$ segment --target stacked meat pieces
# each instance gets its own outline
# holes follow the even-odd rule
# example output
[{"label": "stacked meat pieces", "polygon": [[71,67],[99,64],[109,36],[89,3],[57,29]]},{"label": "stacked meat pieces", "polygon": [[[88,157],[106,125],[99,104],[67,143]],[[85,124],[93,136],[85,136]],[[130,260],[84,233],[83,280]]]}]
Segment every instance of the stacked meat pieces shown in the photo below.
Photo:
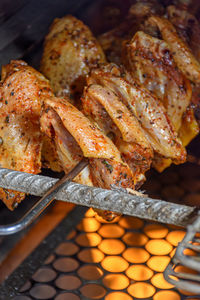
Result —
[{"label": "stacked meat pieces", "polygon": [[[121,188],[136,190],[144,183],[146,171],[152,166],[161,172],[172,163],[178,164],[186,162],[186,153],[185,146],[199,133],[199,127],[193,110],[198,106],[198,91],[200,82],[199,45],[195,32],[187,36],[187,26],[192,20],[200,33],[200,27],[196,17],[181,8],[169,7],[165,9],[154,1],[146,3],[141,1],[131,6],[128,16],[122,24],[108,32],[101,35],[98,42],[88,27],[74,17],[68,16],[54,21],[45,41],[40,73],[22,61],[12,61],[2,69],[0,123],[0,167],[38,174],[43,166],[56,171],[63,170],[67,173],[77,165],[83,157],[88,157],[89,165],[74,180],[78,183],[105,188]],[[0,189],[0,197],[9,208],[13,209],[24,197],[23,193]],[[106,220],[111,220],[116,214],[111,212],[100,212]]]}]

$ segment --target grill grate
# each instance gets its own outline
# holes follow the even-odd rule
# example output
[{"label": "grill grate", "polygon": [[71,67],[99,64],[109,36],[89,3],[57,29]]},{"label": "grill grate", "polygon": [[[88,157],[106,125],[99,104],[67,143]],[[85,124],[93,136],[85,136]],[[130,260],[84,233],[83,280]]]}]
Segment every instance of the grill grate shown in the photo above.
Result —
[{"label": "grill grate", "polygon": [[[130,300],[134,298],[159,300],[160,299],[199,299],[198,295],[193,295],[175,288],[164,279],[163,272],[174,253],[179,242],[183,239],[185,232],[182,228],[154,222],[150,222],[132,217],[123,216],[111,224],[101,220],[89,209],[79,225],[75,226],[75,219],[80,221],[83,208],[77,207],[72,213],[72,217],[68,216],[61,225],[53,231],[50,237],[43,241],[42,245],[12,274],[4,284],[4,295],[2,299],[24,300],[29,299],[54,299],[58,300],[67,299],[73,300],[80,299],[101,299],[110,300],[121,299]],[[185,202],[196,205],[200,198],[200,168],[190,164],[175,166],[158,175],[156,172],[151,172],[151,176],[145,186],[150,195],[156,197],[165,197],[169,201]],[[13,298],[5,298],[12,289]],[[187,267],[182,267],[181,272],[188,272]],[[74,228],[69,234],[69,228]],[[188,250],[191,254],[194,250]]]},{"label": "grill grate", "polygon": [[54,299],[58,300],[65,299],[124,299],[130,300],[134,297],[144,299],[164,299],[164,297],[169,297],[169,299],[185,299],[185,293],[177,292],[172,285],[166,282],[163,276],[163,272],[175,250],[175,246],[183,237],[185,233],[182,229],[155,223],[150,223],[134,217],[121,217],[117,222],[110,224],[99,222],[98,218],[94,216],[93,211],[89,209],[79,225],[61,242],[40,267],[21,289],[21,298],[17,297],[13,299],[36,299]]}]

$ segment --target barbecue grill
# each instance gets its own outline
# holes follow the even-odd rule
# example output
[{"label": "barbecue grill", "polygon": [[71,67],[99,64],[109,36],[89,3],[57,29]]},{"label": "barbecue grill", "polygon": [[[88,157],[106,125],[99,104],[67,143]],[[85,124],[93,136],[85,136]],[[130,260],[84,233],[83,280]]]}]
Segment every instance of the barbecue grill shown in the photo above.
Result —
[{"label": "barbecue grill", "polygon": [[[48,192],[55,184],[59,185],[59,179],[63,175],[44,170],[42,175],[33,175],[5,169],[0,169],[0,186],[25,192],[31,195],[13,213],[9,212],[2,206],[0,211],[1,221],[0,231],[2,235],[0,256],[2,272],[1,278],[0,299],[72,299],[156,299],[200,299],[200,274],[199,245],[200,219],[198,207],[200,202],[200,166],[194,162],[172,167],[160,174],[152,169],[147,176],[148,179],[139,195],[133,195],[116,188],[110,191],[97,188],[92,188],[69,182],[62,183],[62,189],[54,190],[53,195]],[[34,67],[38,68],[42,51],[43,40],[53,19],[70,13],[78,17],[91,27],[94,33],[98,34],[114,26],[125,16],[132,1],[85,1],[29,1],[17,0],[14,5],[9,1],[2,2],[0,21],[0,63],[5,64],[12,59],[22,58]],[[37,225],[42,224],[45,214],[55,217],[54,210],[59,206],[64,210],[59,222],[51,226],[50,234],[33,243],[32,252],[28,251],[22,255],[23,259],[10,273],[8,265],[13,262],[14,252],[20,250],[20,243],[35,232]],[[126,214],[112,223],[108,223],[96,216],[90,207],[107,209]],[[193,157],[198,157],[199,136],[190,144],[189,151]],[[59,202],[50,204],[54,198],[79,205],[75,208]],[[19,232],[9,237],[2,236]],[[185,6],[188,1],[182,1]]]}]

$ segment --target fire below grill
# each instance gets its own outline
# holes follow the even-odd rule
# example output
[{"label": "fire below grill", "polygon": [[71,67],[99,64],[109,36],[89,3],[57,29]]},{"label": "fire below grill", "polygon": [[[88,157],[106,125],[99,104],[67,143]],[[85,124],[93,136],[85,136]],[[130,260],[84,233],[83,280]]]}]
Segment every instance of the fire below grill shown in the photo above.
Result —
[{"label": "fire below grill", "polygon": [[183,237],[185,232],[179,228],[175,229],[164,225],[153,223],[148,223],[140,219],[125,216],[120,218],[117,222],[110,224],[100,222],[94,215],[93,211],[89,209],[80,223],[56,247],[37,270],[21,288],[19,294],[22,298],[16,297],[14,299],[85,299],[125,299],[129,300],[133,297],[144,299],[151,298],[154,294],[154,299],[163,299],[168,296],[171,299],[180,299],[180,292],[175,291],[172,285],[165,281],[162,273],[169,262],[170,258],[174,253],[175,246]]},{"label": "fire below grill", "polygon": [[[19,299],[23,300],[30,299],[104,299],[108,300],[123,299],[174,299],[198,299],[198,295],[194,295],[185,291],[176,289],[164,279],[163,272],[173,256],[179,242],[183,239],[185,232],[184,228],[144,220],[132,217],[122,216],[113,223],[107,223],[95,216],[93,210],[89,209],[84,216],[85,209],[81,207],[76,207],[52,232],[37,248],[9,277],[3,284],[0,290],[1,299]],[[151,173],[145,187],[151,196],[164,198],[168,200],[195,205],[199,201],[200,195],[200,167],[190,164],[186,164],[166,170],[163,174]],[[198,274],[198,272],[182,266],[177,266],[175,271],[191,274]],[[195,251],[187,250],[185,255],[194,255]]]},{"label": "fire below grill", "polygon": [[[54,225],[50,234],[40,242],[31,254],[25,254],[19,251],[15,255],[26,259],[10,274],[8,278],[2,274],[0,278],[4,280],[0,288],[0,299],[4,300],[11,299],[19,300],[34,299],[54,299],[58,300],[67,299],[73,300],[84,299],[126,300],[133,299],[166,299],[170,300],[187,299],[199,299],[200,297],[176,288],[164,279],[163,272],[173,256],[179,242],[183,239],[185,232],[182,228],[164,224],[152,222],[133,217],[122,216],[113,223],[106,223],[95,216],[91,208],[87,211],[82,207],[76,207],[58,226]],[[75,14],[97,31],[106,30],[126,14],[127,8],[122,1],[77,1],[77,5],[72,1],[31,1],[18,0],[9,14],[9,9],[0,21],[5,23],[0,30],[1,43],[0,48],[0,55],[1,63],[6,63],[11,59],[22,58],[32,65],[38,68],[41,52],[41,43],[53,18],[68,13]],[[173,166],[160,175],[153,171],[148,176],[148,180],[143,188],[149,196],[155,199],[162,199],[180,204],[199,207],[200,199],[200,167],[192,164]],[[0,249],[1,259],[7,254],[4,245],[9,250],[16,242],[16,237],[3,238],[0,242]],[[175,266],[175,272],[190,274],[188,278],[192,275],[198,275],[198,271],[192,270],[183,266]],[[104,8],[102,3],[107,3],[104,12],[107,20],[104,25],[98,22],[99,11]],[[14,262],[9,254],[7,259],[2,263],[2,270],[5,270],[5,262],[7,262],[7,272]],[[13,222],[10,212],[8,218],[6,213],[1,220],[2,224]],[[114,2],[118,6],[111,19],[107,7],[111,8]],[[188,249],[184,251],[184,255],[199,257],[195,251]],[[26,206],[25,201],[17,210],[14,217]],[[30,236],[31,231],[26,231],[26,238]],[[11,252],[21,248],[16,246]],[[52,213],[51,220],[57,215]],[[195,243],[199,243],[198,236]],[[22,24],[18,21],[23,19]],[[199,140],[195,145],[199,145]]]}]

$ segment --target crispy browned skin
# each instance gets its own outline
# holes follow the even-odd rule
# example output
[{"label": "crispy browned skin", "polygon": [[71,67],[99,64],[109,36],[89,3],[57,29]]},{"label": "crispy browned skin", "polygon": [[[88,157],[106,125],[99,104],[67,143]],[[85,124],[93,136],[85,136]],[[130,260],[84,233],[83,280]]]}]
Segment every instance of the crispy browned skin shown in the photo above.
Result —
[{"label": "crispy browned skin", "polygon": [[[63,99],[55,98],[48,81],[39,73],[22,61],[13,61],[3,69],[1,87],[1,129],[0,162],[2,167],[33,173],[38,173],[41,168],[41,151],[43,139],[40,129],[42,129],[48,136],[47,144],[54,139],[54,145],[59,158],[60,164],[66,172],[72,169],[84,156],[89,158],[89,167],[76,177],[75,181],[90,185],[94,184],[103,188],[110,188],[114,185],[126,188],[134,188],[133,174],[127,164],[121,160],[120,153],[111,140],[100,131],[76,108],[67,101]],[[24,198],[24,194],[3,190],[0,193],[4,202],[12,209]],[[40,119],[42,107],[44,111]],[[114,217],[112,213],[108,215]]]},{"label": "crispy browned skin", "polygon": [[[109,138],[108,138],[84,116],[81,112],[68,102],[57,98],[46,99],[41,122],[42,130],[51,138],[54,140],[60,161],[65,171],[71,170],[82,158],[84,156],[89,158],[89,167],[85,168],[74,180],[74,181],[92,186],[93,185],[109,189],[115,186],[134,189],[134,177],[132,172],[128,165],[121,160],[120,153]],[[109,211],[96,210],[96,212],[108,221],[113,219],[119,214]]]},{"label": "crispy browned skin", "polygon": [[128,109],[125,104],[121,101],[120,97],[113,92],[112,88],[109,88],[109,84],[103,85],[109,75],[106,71],[110,67],[108,66],[97,70],[94,70],[88,80],[89,86],[85,90],[82,99],[84,113],[92,119],[103,130],[106,135],[110,136],[120,151],[122,156],[131,168],[133,172],[135,185],[138,187],[144,182],[145,178],[144,174],[150,167],[151,161],[153,156],[153,152],[150,144],[146,138],[144,133],[137,119]]},{"label": "crispy browned skin", "polygon": [[68,102],[57,98],[45,99],[45,108],[41,120],[42,130],[50,136],[54,135],[57,147],[64,169],[68,172],[83,156],[89,158],[92,181],[95,185],[106,188],[111,188],[112,185],[118,185],[124,187],[134,187],[133,175],[127,164],[122,161],[118,150],[109,138],[108,138],[84,116],[81,112]]},{"label": "crispy browned skin", "polygon": [[166,110],[161,102],[157,97],[150,92],[142,85],[136,82],[127,72],[113,64],[111,64],[103,69],[107,76],[95,76],[95,70],[93,73],[93,78],[95,78],[97,83],[101,82],[106,87],[108,88],[120,97],[121,101],[125,103],[139,122],[145,135],[155,152],[159,153],[162,157],[170,158],[177,163],[185,162],[186,156],[186,152],[179,139],[173,125],[169,119]]},{"label": "crispy browned skin", "polygon": [[189,48],[185,43],[179,36],[177,33],[175,28],[169,20],[157,16],[153,16],[148,19],[148,20],[147,24],[157,26],[161,34],[163,39],[168,45],[170,49],[174,59],[178,67],[186,77],[196,84],[200,83],[200,65],[196,58],[194,56]]},{"label": "crispy browned skin", "polygon": [[79,97],[82,92],[85,81],[85,77],[93,67],[97,67],[100,63],[105,62],[105,56],[99,44],[88,27],[81,21],[72,16],[68,15],[60,19],[55,19],[50,28],[49,34],[46,36],[43,55],[41,63],[41,71],[50,81],[50,83],[56,95],[63,97],[67,96],[73,99],[77,94]]},{"label": "crispy browned skin", "polygon": [[[174,126],[174,129],[181,139],[184,147],[198,134],[198,126],[193,113],[191,111],[189,119],[186,116],[191,109],[189,107],[192,100],[192,87],[190,82],[177,67],[170,48],[166,42],[157,38],[151,36],[139,30],[132,39],[132,40],[124,44],[123,59],[124,64],[130,72],[133,78],[135,78],[162,101],[167,111],[169,117]],[[162,155],[155,154],[153,166],[159,171],[162,171],[171,164],[171,159],[163,159]]]},{"label": "crispy browned skin", "polygon": [[165,41],[153,37],[141,31],[138,31],[130,42],[127,42],[125,46],[124,45],[123,61],[125,65],[133,77],[135,78],[160,99],[164,105],[166,109],[170,119],[174,126],[176,131],[180,129],[182,121],[182,117],[187,108],[190,103],[192,92],[191,84],[187,78],[178,70],[169,47]]},{"label": "crispy browned skin", "polygon": [[[41,158],[42,136],[40,129],[39,121],[41,108],[41,99],[47,95],[48,95],[49,89],[48,81],[39,73],[22,61],[11,61],[11,63],[3,67],[2,72],[2,78],[0,91],[1,95],[0,126],[0,135],[1,139],[0,150],[0,166],[6,168],[32,173],[36,173],[40,172],[41,166]],[[12,210],[24,197],[24,194],[0,189],[0,196],[4,203]]]}]

